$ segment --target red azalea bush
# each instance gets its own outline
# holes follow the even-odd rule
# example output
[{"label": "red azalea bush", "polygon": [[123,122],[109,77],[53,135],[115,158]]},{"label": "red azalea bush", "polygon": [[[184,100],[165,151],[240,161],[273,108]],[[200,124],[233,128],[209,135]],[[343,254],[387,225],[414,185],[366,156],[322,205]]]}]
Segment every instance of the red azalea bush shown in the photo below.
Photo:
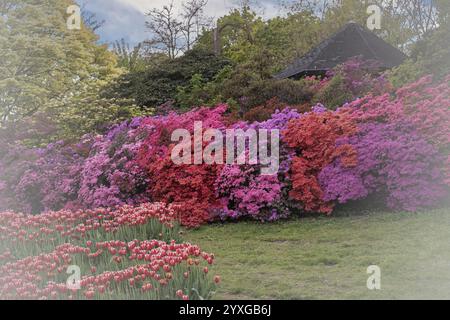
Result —
[{"label": "red azalea bush", "polygon": [[213,187],[221,166],[213,165],[175,165],[169,155],[167,157],[149,165],[149,171],[153,178],[153,183],[148,186],[148,191],[155,200],[178,204],[178,210],[180,221],[184,226],[193,227],[197,227],[211,220],[211,213],[214,209],[219,207],[219,202],[217,198]]},{"label": "red azalea bush", "polygon": [[350,146],[345,144],[336,147],[336,139],[356,133],[357,127],[348,116],[337,112],[320,110],[305,114],[301,117],[290,121],[284,133],[284,142],[291,148],[295,150],[296,154],[292,161],[291,171],[292,189],[290,192],[290,197],[300,202],[306,211],[311,212],[331,213],[334,204],[324,200],[323,193],[318,180],[318,175],[323,168],[339,155],[345,155],[345,161],[351,163],[355,161],[355,152]]},{"label": "red azalea bush", "polygon": [[210,213],[218,204],[213,187],[220,166],[214,165],[176,165],[171,158],[171,154],[174,144],[170,139],[173,131],[177,129],[186,129],[193,135],[195,121],[201,121],[204,129],[214,128],[221,129],[225,127],[224,120],[225,105],[221,105],[213,109],[200,108],[181,115],[173,113],[163,117],[148,118],[143,121],[143,125],[150,130],[139,151],[137,161],[141,167],[146,169],[149,174],[152,183],[147,186],[148,195],[156,201],[161,201],[179,204],[179,216],[182,224],[191,227],[196,227],[210,220]]}]

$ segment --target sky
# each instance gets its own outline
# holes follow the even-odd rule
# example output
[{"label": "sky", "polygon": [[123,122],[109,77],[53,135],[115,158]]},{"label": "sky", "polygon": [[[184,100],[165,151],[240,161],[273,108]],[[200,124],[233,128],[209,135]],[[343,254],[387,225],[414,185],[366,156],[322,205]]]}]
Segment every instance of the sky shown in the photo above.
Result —
[{"label": "sky", "polygon": [[[164,4],[168,4],[168,0],[78,0],[79,5],[84,5],[86,10],[96,14],[97,20],[105,20],[105,24],[97,32],[100,37],[100,42],[105,43],[111,43],[122,38],[131,45],[134,45],[149,38],[149,33],[146,29],[145,24],[146,18],[145,13],[154,8],[162,8]],[[233,0],[209,0],[205,11],[206,15],[216,18],[223,16],[237,3]],[[273,17],[279,13],[275,0],[259,0],[259,7],[258,12],[265,17]],[[174,0],[174,6],[180,8],[183,0]]]}]

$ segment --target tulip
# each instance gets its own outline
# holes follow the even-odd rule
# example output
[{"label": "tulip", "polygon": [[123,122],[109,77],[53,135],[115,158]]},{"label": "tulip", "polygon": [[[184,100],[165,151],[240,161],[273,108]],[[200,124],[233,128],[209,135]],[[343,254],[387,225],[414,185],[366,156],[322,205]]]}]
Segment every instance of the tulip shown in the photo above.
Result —
[{"label": "tulip", "polygon": [[88,292],[87,290],[84,294],[87,299],[92,299],[94,297],[95,293],[94,291],[90,290]]}]

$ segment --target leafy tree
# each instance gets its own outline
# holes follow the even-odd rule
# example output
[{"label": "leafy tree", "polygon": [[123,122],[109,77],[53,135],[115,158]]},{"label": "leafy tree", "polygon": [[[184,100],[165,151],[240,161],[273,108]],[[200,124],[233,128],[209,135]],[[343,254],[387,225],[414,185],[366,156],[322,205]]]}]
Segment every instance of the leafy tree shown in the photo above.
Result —
[{"label": "leafy tree", "polygon": [[444,77],[450,72],[450,62],[448,58],[450,55],[450,28],[447,26],[443,26],[431,33],[422,40],[416,43],[413,47],[411,57],[407,62],[396,68],[391,73],[391,79],[395,86],[400,87],[407,83],[411,82],[420,78],[421,76],[431,74],[437,79]]},{"label": "leafy tree", "polygon": [[165,59],[165,55],[156,53],[149,53],[144,43],[139,43],[132,48],[129,47],[131,46],[123,39],[113,42],[113,51],[117,57],[118,66],[125,69],[129,72],[138,72],[146,70],[149,66],[149,65],[157,63]]},{"label": "leafy tree", "polygon": [[[123,71],[116,66],[116,58],[106,47],[95,44],[98,38],[89,27],[82,23],[81,30],[68,30],[67,25],[67,8],[75,3],[71,0],[4,0],[0,6],[0,90],[0,127],[3,131],[13,130],[17,138],[32,138],[37,141],[82,135],[85,131],[96,130],[99,123],[117,120],[123,115],[130,115],[134,113],[124,102],[119,103],[113,100],[109,109],[109,102],[105,100],[94,102],[103,87],[119,76]],[[67,122],[73,123],[68,127]],[[48,129],[43,132],[42,128]]]}]

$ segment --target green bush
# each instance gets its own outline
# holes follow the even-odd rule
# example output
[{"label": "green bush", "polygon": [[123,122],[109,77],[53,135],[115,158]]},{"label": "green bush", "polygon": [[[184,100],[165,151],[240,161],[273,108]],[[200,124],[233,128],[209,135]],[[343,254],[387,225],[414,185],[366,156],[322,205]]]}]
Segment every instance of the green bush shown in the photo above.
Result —
[{"label": "green bush", "polygon": [[313,99],[313,103],[321,103],[329,109],[335,109],[342,105],[346,102],[351,101],[353,97],[352,93],[348,90],[343,79],[342,75],[337,74],[320,90],[318,92]]},{"label": "green bush", "polygon": [[[172,60],[168,59],[144,71],[133,73],[128,73],[121,78],[117,86],[111,91],[123,98],[131,98],[135,100],[136,104],[142,108],[156,107],[176,98],[180,87],[189,86],[194,76],[203,81],[208,82],[214,79],[218,72],[230,63],[226,58],[216,56],[211,52],[201,49],[194,49],[180,57]],[[181,108],[176,103],[174,108]]]}]

